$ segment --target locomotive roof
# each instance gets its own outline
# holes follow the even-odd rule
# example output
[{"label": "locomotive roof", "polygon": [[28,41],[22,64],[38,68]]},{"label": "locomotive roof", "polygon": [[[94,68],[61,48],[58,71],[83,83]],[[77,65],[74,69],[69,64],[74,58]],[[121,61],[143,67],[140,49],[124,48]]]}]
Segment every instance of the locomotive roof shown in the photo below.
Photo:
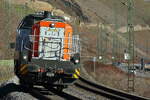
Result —
[{"label": "locomotive roof", "polygon": [[54,18],[46,18],[42,20],[45,21],[53,21],[62,22],[66,21],[64,19],[60,19],[56,17]]},{"label": "locomotive roof", "polygon": [[63,18],[59,16],[47,16],[49,17],[42,15],[32,14],[28,14],[30,15],[25,16],[18,27],[18,29],[21,28],[31,28],[34,23],[38,21],[44,20],[45,21],[50,21],[63,22],[65,21],[64,18]]},{"label": "locomotive roof", "polygon": [[51,20],[49,21],[55,20],[64,22],[65,20],[63,17],[59,16],[55,16],[50,14],[48,15],[34,14],[30,14],[27,16],[25,17],[29,17],[35,19],[48,20],[48,21]]}]

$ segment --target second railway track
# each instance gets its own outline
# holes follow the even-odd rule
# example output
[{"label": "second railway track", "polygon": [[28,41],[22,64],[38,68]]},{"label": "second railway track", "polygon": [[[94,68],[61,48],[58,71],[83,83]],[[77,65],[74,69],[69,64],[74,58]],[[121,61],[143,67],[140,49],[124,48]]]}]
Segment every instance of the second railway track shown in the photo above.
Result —
[{"label": "second railway track", "polygon": [[75,84],[76,87],[84,89],[86,91],[88,91],[100,96],[102,96],[109,99],[120,100],[149,100],[149,98],[147,98],[131,94],[115,89],[106,87],[106,86],[94,83],[85,79],[81,77],[80,77],[79,81],[76,83]]}]

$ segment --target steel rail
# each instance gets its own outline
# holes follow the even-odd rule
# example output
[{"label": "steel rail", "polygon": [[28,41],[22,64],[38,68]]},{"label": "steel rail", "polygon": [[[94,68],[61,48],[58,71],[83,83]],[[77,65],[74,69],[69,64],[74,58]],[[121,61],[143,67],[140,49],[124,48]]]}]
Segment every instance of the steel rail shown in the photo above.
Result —
[{"label": "steel rail", "polygon": [[77,83],[75,85],[79,87],[87,90],[100,95],[104,96],[104,97],[112,99],[112,98],[122,100],[150,100],[150,98],[148,98],[144,97],[131,94],[125,92],[112,88],[99,84],[97,84],[88,80],[85,79],[81,77],[80,76],[79,80],[84,83],[92,87],[96,88],[96,90],[94,89],[89,88],[84,86]]},{"label": "steel rail", "polygon": [[45,88],[52,92],[61,97],[67,100],[71,100],[69,99],[76,100],[81,100],[81,99],[73,95],[66,93],[62,91],[63,92],[59,92],[54,88],[49,88],[47,87]]},{"label": "steel rail", "polygon": [[45,94],[39,93],[41,92],[37,90],[33,88],[34,89],[29,90],[29,93],[36,98],[40,100],[53,100],[51,98],[44,95]]},{"label": "steel rail", "polygon": [[85,90],[93,93],[107,98],[112,99],[112,98],[116,100],[127,100],[129,99],[125,98],[115,95],[111,93],[105,92],[107,91],[99,90],[95,89],[87,87],[87,86],[82,85],[78,83],[75,83],[75,86],[79,88],[81,88]]},{"label": "steel rail", "polygon": [[[36,88],[34,86],[34,88],[22,86],[21,88],[25,91],[27,92],[34,97],[40,100],[52,100],[56,97],[54,96],[58,96],[55,98],[59,98],[58,97],[65,99],[66,100],[74,99],[72,100],[81,100],[81,99],[77,97],[72,94],[66,93],[62,91],[63,92],[58,92],[57,89],[53,88],[54,87],[49,88],[44,86],[44,88],[44,89],[47,89],[44,91],[49,92],[50,92],[55,95],[51,95],[47,94],[45,96],[45,94],[40,92],[41,89],[43,89],[43,88]],[[53,96],[55,97],[50,97]]]}]

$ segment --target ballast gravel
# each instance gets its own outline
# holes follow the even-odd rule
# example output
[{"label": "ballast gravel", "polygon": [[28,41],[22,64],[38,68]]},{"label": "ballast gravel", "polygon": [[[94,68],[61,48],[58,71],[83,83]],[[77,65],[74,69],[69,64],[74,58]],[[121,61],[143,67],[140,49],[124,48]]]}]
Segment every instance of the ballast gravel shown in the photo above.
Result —
[{"label": "ballast gravel", "polygon": [[23,88],[22,90],[21,87],[19,85],[19,79],[15,76],[10,79],[2,83],[0,83],[0,100],[39,100],[35,98],[33,96],[28,93],[24,92]]}]

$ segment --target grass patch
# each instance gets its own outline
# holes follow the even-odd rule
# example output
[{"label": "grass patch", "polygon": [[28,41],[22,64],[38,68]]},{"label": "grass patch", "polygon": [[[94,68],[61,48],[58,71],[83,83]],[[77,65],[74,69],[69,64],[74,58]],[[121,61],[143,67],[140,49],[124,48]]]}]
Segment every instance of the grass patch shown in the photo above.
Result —
[{"label": "grass patch", "polygon": [[[5,12],[9,13],[15,13],[19,16],[23,17],[23,16],[36,12],[32,9],[31,9],[26,5],[22,5],[12,4],[8,4],[7,1],[4,1],[2,2],[4,6],[3,5],[3,9],[5,9]],[[10,11],[11,11],[12,12],[10,12]]]},{"label": "grass patch", "polygon": [[3,77],[4,78],[0,78],[0,83],[2,83],[12,78],[13,77],[13,73],[12,75]]},{"label": "grass patch", "polygon": [[13,60],[0,60],[0,83],[5,81],[9,79],[13,76],[14,76],[14,69],[13,71],[14,67],[13,69],[14,64]]},{"label": "grass patch", "polygon": [[14,66],[14,61],[12,60],[0,60],[0,68],[4,66]]},{"label": "grass patch", "polygon": [[24,5],[13,5],[14,7],[14,11],[17,12],[17,13],[22,15],[23,16],[28,15],[26,14],[30,14],[34,12],[35,11],[31,9]]}]

